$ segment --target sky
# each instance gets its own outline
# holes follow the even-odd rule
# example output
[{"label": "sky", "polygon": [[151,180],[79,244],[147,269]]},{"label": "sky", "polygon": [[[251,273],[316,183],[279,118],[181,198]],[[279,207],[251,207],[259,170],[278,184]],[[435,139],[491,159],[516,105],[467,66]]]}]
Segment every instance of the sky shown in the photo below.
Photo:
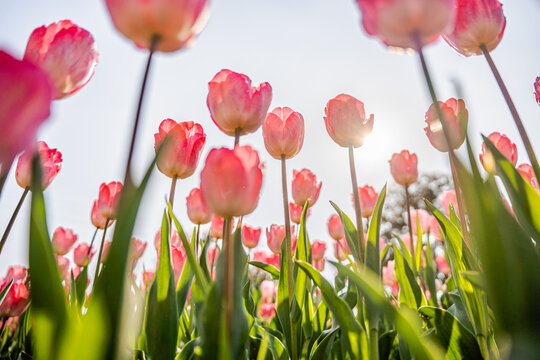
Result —
[{"label": "sky", "polygon": [[[304,116],[306,130],[304,146],[298,155],[287,162],[289,185],[293,169],[310,169],[323,184],[319,199],[312,209],[308,224],[310,239],[328,242],[327,256],[332,257],[331,239],[327,232],[327,220],[333,212],[329,199],[335,202],[353,218],[347,150],[334,143],[326,132],[323,119],[326,102],[340,93],[350,94],[365,103],[366,112],[375,116],[374,128],[365,145],[355,150],[359,186],[369,184],[379,191],[385,183],[392,183],[388,162],[393,153],[406,149],[418,155],[420,173],[449,173],[447,157],[432,147],[424,133],[424,116],[430,101],[417,56],[391,51],[374,38],[368,37],[360,26],[360,14],[353,0],[228,0],[212,2],[209,22],[192,47],[173,53],[158,53],[153,60],[135,151],[134,170],[139,180],[154,155],[154,134],[163,118],[199,122],[207,134],[207,142],[196,174],[177,183],[174,211],[188,232],[193,228],[186,215],[185,198],[191,189],[199,185],[200,173],[209,150],[216,147],[232,147],[234,139],[221,132],[212,121],[206,103],[208,83],[219,70],[228,69],[248,75],[255,85],[267,81],[274,88],[271,108],[287,105]],[[99,63],[90,82],[76,94],[53,104],[51,116],[39,133],[39,138],[63,153],[63,168],[45,193],[48,225],[51,235],[58,226],[73,229],[81,241],[90,242],[94,229],[90,221],[90,211],[102,182],[121,181],[124,172],[136,104],[147,54],[121,35],[113,26],[103,1],[59,0],[0,1],[0,49],[22,58],[28,37],[34,28],[67,19],[92,32],[100,53]],[[513,121],[485,60],[481,57],[464,58],[455,53],[442,39],[424,50],[441,100],[456,96],[454,81],[461,83],[469,114],[469,132],[477,152],[480,148],[480,135],[498,131],[506,134],[518,144],[519,164],[528,160]],[[492,53],[520,114],[536,151],[540,151],[540,109],[534,100],[533,82],[540,73],[540,2],[533,0],[503,1],[507,24],[503,40]],[[258,208],[244,219],[245,224],[263,228],[283,222],[281,195],[280,164],[266,153],[260,131],[241,138],[241,144],[249,144],[258,151],[266,169]],[[149,243],[142,262],[147,269],[154,267],[156,255],[152,243],[160,224],[171,180],[155,169],[144,197],[133,236]],[[13,264],[27,265],[29,205],[28,197],[0,257],[0,276]],[[0,232],[4,230],[23,190],[16,184],[13,167],[0,198]],[[264,230],[259,247],[266,248]]]}]

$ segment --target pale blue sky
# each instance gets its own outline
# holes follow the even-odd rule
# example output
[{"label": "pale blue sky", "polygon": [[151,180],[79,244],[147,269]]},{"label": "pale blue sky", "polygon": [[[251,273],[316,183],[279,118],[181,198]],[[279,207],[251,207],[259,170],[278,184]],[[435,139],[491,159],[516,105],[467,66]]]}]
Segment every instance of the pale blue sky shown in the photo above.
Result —
[{"label": "pale blue sky", "polygon": [[[192,120],[201,123],[208,137],[201,163],[194,176],[177,184],[175,211],[187,229],[192,229],[185,214],[185,197],[193,187],[198,186],[200,169],[209,150],[218,146],[232,146],[233,139],[220,132],[211,120],[206,105],[207,83],[222,67],[246,74],[256,83],[267,81],[273,86],[272,106],[289,106],[303,114],[306,126],[305,144],[299,155],[288,163],[290,184],[293,169],[309,168],[324,182],[318,203],[313,207],[308,229],[312,239],[328,240],[326,223],[333,210],[327,200],[333,200],[352,216],[351,189],[346,150],[337,146],[326,133],[323,118],[326,101],[340,93],[349,93],[364,102],[368,113],[375,113],[374,131],[366,145],[355,151],[359,184],[370,184],[378,190],[390,179],[388,161],[392,153],[407,149],[418,153],[420,172],[448,171],[446,157],[431,147],[424,133],[424,114],[430,103],[416,56],[397,54],[389,51],[375,39],[367,37],[359,25],[360,15],[353,0],[229,0],[212,2],[210,22],[192,48],[171,54],[157,54],[152,70],[136,149],[135,166],[139,175],[153,156],[153,135],[162,119],[169,117],[177,121]],[[62,171],[45,193],[50,233],[58,226],[73,228],[81,240],[89,242],[93,231],[89,214],[100,184],[122,178],[135,107],[146,55],[114,29],[103,1],[42,0],[8,1],[0,2],[0,48],[22,57],[28,37],[34,28],[67,18],[92,33],[98,45],[100,60],[93,78],[78,94],[54,104],[51,117],[38,136],[62,152],[64,160]],[[463,85],[470,116],[469,129],[478,150],[480,132],[502,131],[518,144],[519,163],[527,161],[526,155],[500,92],[483,58],[461,58],[442,40],[425,50],[441,100],[455,95],[451,79],[458,79]],[[540,111],[532,93],[533,80],[540,74],[540,2],[533,0],[504,1],[504,8],[508,23],[502,42],[492,54],[501,71],[536,149],[540,152]],[[260,131],[240,139],[242,143],[253,145],[267,165],[259,206],[254,213],[245,218],[245,223],[262,227],[283,222],[279,163],[266,154]],[[145,196],[134,235],[151,244],[160,224],[165,197],[170,185],[168,178],[156,171]],[[27,264],[28,200],[0,257],[0,276],[10,264]],[[22,191],[10,174],[0,201],[0,231],[4,230]],[[145,266],[150,269],[156,261],[153,246],[149,245],[144,257]]]}]

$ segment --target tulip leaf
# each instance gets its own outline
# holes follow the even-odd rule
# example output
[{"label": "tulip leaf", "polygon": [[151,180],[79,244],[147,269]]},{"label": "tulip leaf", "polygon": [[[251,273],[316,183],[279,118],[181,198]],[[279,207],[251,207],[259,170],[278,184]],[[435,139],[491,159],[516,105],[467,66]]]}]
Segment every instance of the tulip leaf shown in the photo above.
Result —
[{"label": "tulip leaf", "polygon": [[0,305],[2,305],[2,303],[13,284],[13,280],[10,280],[8,284],[0,292]]},{"label": "tulip leaf", "polygon": [[338,327],[329,330],[325,330],[319,337],[316,341],[311,351],[309,358],[311,360],[322,360],[329,359],[333,344],[337,333],[341,329]]},{"label": "tulip leaf", "polygon": [[[305,310],[302,310],[304,305],[304,301],[307,293],[308,281],[307,275],[303,271],[299,271],[295,264],[293,271],[293,276],[295,287],[295,296],[293,297],[291,317],[295,323],[299,323],[301,317]],[[309,239],[305,225],[306,216],[309,204],[309,200],[304,206],[302,213],[300,226],[296,249],[294,257],[296,259],[309,262],[308,252],[310,249],[310,244]]]},{"label": "tulip leaf", "polygon": [[[280,267],[281,271],[278,283],[278,287],[276,301],[276,313],[280,323],[284,337],[286,347],[292,358],[292,353],[296,353],[296,349],[294,349],[292,337],[295,336],[292,332],[292,323],[290,307],[290,301],[288,287],[288,276],[285,256],[281,256],[281,265]],[[284,254],[285,250],[286,242],[282,242],[281,247],[281,253]]]},{"label": "tulip leaf", "polygon": [[[194,272],[192,267],[189,261],[185,261],[182,270],[176,289],[176,298],[178,310],[178,317],[182,314],[186,301],[192,282],[194,276]],[[192,253],[195,253],[196,234],[194,231],[190,245]]]},{"label": "tulip leaf", "polygon": [[189,360],[193,358],[195,354],[195,351],[196,347],[200,345],[200,338],[195,338],[184,345],[184,346],[178,355],[176,356],[175,360]]},{"label": "tulip leaf", "polygon": [[393,245],[395,260],[395,273],[400,286],[399,287],[399,300],[400,304],[405,304],[411,308],[416,309],[423,305],[427,305],[425,298],[421,289],[408,262],[404,260],[402,252],[398,250],[396,245]]},{"label": "tulip leaf", "polygon": [[83,268],[83,269],[78,275],[74,282],[76,287],[76,296],[78,305],[80,309],[82,308],[86,299],[86,291],[88,284],[88,265],[86,264]]},{"label": "tulip leaf", "polygon": [[383,208],[386,195],[386,184],[379,194],[373,213],[369,227],[367,239],[366,256],[366,266],[370,269],[376,274],[380,274],[380,250],[379,245],[380,229],[382,213]]},{"label": "tulip leaf", "polygon": [[336,204],[331,201],[330,202],[340,217],[344,229],[346,240],[348,244],[354,258],[358,265],[362,263],[360,259],[359,250],[358,237],[358,233],[353,223],[347,215],[343,212],[341,210]]},{"label": "tulip leaf", "polygon": [[277,280],[280,278],[280,272],[275,266],[268,264],[267,264],[260,262],[254,261],[250,261],[249,264],[267,272],[271,275],[272,279]]},{"label": "tulip leaf", "polygon": [[[399,251],[404,259],[406,260],[410,268],[413,264],[412,258],[411,254],[405,244],[401,238],[401,237],[394,233],[395,234],[391,234],[394,236],[394,240],[396,240],[399,246]],[[395,253],[395,247],[393,247]]]}]

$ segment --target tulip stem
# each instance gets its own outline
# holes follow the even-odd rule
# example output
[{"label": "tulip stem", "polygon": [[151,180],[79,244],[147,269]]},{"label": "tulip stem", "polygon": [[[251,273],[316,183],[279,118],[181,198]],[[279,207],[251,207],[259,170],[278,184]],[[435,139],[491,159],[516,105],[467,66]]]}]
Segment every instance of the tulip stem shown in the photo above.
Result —
[{"label": "tulip stem", "polygon": [[349,144],[349,158],[350,172],[353,190],[355,213],[356,213],[357,231],[357,237],[359,250],[359,254],[361,263],[365,262],[364,261],[364,236],[361,209],[357,180],[355,165],[353,146]]},{"label": "tulip stem", "polygon": [[452,176],[459,211],[463,237],[466,244],[469,244],[469,235],[467,229],[467,224],[465,218],[465,208],[461,193],[461,189],[455,166],[456,157],[453,149],[450,145],[451,143],[448,130],[444,118],[434,87],[424,55],[420,38],[418,33],[414,33],[413,36],[416,45],[425,79],[438,117],[440,120],[447,145],[448,150]]},{"label": "tulip stem", "polygon": [[89,249],[88,249],[86,257],[86,260],[87,266],[90,260],[89,259],[91,251],[92,248],[99,228],[96,227],[96,228],[93,235],[90,245]]},{"label": "tulip stem", "polygon": [[30,189],[29,187],[26,187],[23,192],[21,197],[9,221],[9,222],[0,242],[0,255],[6,242],[12,227],[26,197]]},{"label": "tulip stem", "polygon": [[174,200],[176,184],[177,182],[177,177],[175,176],[173,176],[171,183],[169,198],[169,203],[171,204],[171,208],[172,208]]},{"label": "tulip stem", "polygon": [[408,227],[410,239],[410,244],[411,254],[412,258],[415,258],[414,244],[413,237],[412,226],[412,222],[410,210],[410,197],[408,189],[408,184],[407,184],[403,187],[405,188],[406,200],[406,204],[408,223]]},{"label": "tulip stem", "polygon": [[199,259],[199,250],[200,228],[200,224],[197,224],[196,233],[195,253],[195,255],[198,262]]},{"label": "tulip stem", "polygon": [[0,327],[0,338],[3,338],[3,334],[6,324],[9,319],[9,317],[7,316],[2,316],[0,320],[2,323]]},{"label": "tulip stem", "polygon": [[226,252],[225,276],[226,284],[225,289],[226,325],[226,332],[229,343],[231,340],[232,329],[233,305],[234,277],[233,266],[234,268],[234,237],[231,236],[232,217],[228,217],[224,219],[224,226],[223,245]]},{"label": "tulip stem", "polygon": [[[110,219],[107,219],[105,225],[102,239],[99,251],[98,256],[95,273],[93,285],[94,289],[99,273],[102,255],[105,239],[106,234]],[[92,291],[93,293],[93,289],[92,288]],[[91,252],[91,247],[90,250]]]},{"label": "tulip stem", "polygon": [[540,179],[540,168],[534,151],[526,130],[507,88],[485,44],[481,44],[480,47],[487,62],[490,67],[510,111],[516,125],[525,147],[536,177],[536,179]]},{"label": "tulip stem", "polygon": [[241,130],[240,128],[235,128],[235,139],[234,146],[239,145],[240,134]]},{"label": "tulip stem", "polygon": [[8,176],[9,171],[6,171],[6,173],[0,176],[0,194],[1,194],[6,181]]},{"label": "tulip stem", "polygon": [[132,184],[133,182],[131,171],[131,166],[134,149],[136,138],[142,107],[145,91],[146,86],[152,59],[158,43],[160,39],[159,35],[154,35],[151,39],[148,57],[146,66],[141,87],[135,118],[133,128],[132,135],[126,167],[124,179],[124,185]]}]

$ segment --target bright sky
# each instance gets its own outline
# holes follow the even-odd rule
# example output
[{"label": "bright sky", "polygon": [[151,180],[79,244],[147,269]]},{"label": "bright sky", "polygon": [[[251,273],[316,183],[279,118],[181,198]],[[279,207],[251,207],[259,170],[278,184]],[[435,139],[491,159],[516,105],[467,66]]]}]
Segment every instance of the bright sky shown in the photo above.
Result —
[{"label": "bright sky", "polygon": [[[375,39],[367,37],[359,25],[360,15],[353,0],[226,0],[212,3],[210,22],[192,48],[170,54],[157,54],[151,73],[137,145],[135,163],[137,173],[141,174],[153,156],[153,135],[164,118],[201,123],[207,135],[207,143],[198,170],[194,176],[178,183],[174,209],[186,229],[191,231],[185,208],[185,198],[190,190],[199,184],[199,174],[208,152],[213,147],[232,146],[233,139],[220,132],[211,119],[206,105],[207,83],[222,67],[246,74],[256,83],[268,81],[273,87],[272,107],[288,106],[303,114],[306,127],[305,144],[299,155],[288,162],[289,185],[293,169],[309,168],[323,181],[321,194],[308,223],[309,237],[331,243],[325,225],[333,210],[328,201],[333,200],[352,216],[351,189],[346,149],[338,147],[326,133],[323,118],[326,101],[341,93],[349,93],[364,102],[367,112],[375,114],[374,130],[366,144],[355,151],[359,185],[370,184],[378,190],[390,179],[388,161],[393,153],[406,149],[418,153],[420,172],[448,172],[446,157],[431,146],[424,133],[424,115],[430,103],[416,56],[393,53]],[[101,183],[122,179],[146,53],[138,49],[114,29],[103,1],[28,0],[0,2],[0,48],[22,58],[28,37],[34,28],[67,18],[92,33],[98,45],[100,60],[93,78],[79,93],[54,104],[51,117],[38,137],[63,153],[63,169],[45,193],[50,233],[58,226],[74,229],[81,241],[89,242],[93,232],[89,213]],[[519,163],[526,162],[527,157],[505,103],[483,58],[461,58],[442,40],[425,50],[441,100],[455,95],[452,79],[462,83],[470,116],[468,126],[477,150],[480,146],[480,133],[502,132],[518,143]],[[512,95],[536,150],[540,152],[540,109],[534,100],[533,82],[540,73],[540,2],[534,0],[504,1],[507,26],[503,41],[492,54]],[[259,206],[254,213],[245,218],[245,223],[263,228],[283,221],[279,162],[266,154],[260,130],[240,140],[256,148],[267,166]],[[170,180],[156,170],[142,204],[134,236],[150,243],[143,258],[146,268],[155,265],[155,253],[151,244],[160,224]],[[0,277],[12,264],[27,264],[28,198],[0,257]],[[22,191],[16,183],[13,168],[0,199],[0,232],[4,230]],[[329,245],[327,255],[334,256]],[[261,243],[267,243],[263,232]]]}]

